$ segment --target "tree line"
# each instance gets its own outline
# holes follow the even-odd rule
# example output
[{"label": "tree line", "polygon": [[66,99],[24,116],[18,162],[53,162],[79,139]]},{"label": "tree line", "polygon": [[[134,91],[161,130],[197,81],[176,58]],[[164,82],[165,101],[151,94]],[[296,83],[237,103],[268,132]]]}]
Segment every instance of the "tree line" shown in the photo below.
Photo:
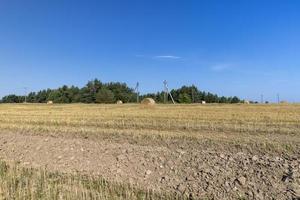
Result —
[{"label": "tree line", "polygon": [[[96,79],[88,82],[85,86],[81,88],[74,86],[69,86],[71,87],[65,85],[57,89],[47,89],[36,92],[31,92],[27,95],[22,96],[13,94],[4,96],[0,102],[3,103],[21,103],[25,102],[32,103],[46,103],[49,101],[56,103],[114,103],[119,100],[125,103],[133,103],[137,101],[137,95],[132,88],[128,87],[126,83],[115,82],[103,83],[100,80]],[[196,86],[192,85],[193,86],[183,86],[180,88],[171,90],[170,92],[174,99],[175,103],[200,103],[204,101],[208,103],[240,103],[241,101],[237,96],[229,97],[219,96],[215,94],[208,92],[200,91]],[[147,97],[153,98],[156,102],[161,103],[165,103],[164,93],[162,90],[161,92],[144,94],[145,95],[139,95],[139,100]],[[171,101],[169,95],[166,100]]]}]

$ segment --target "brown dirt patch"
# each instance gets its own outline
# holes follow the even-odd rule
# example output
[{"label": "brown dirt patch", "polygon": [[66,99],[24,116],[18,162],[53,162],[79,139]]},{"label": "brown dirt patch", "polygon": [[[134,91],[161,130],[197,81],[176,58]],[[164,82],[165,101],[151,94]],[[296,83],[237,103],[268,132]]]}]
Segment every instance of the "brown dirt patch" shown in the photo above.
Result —
[{"label": "brown dirt patch", "polygon": [[128,183],[145,189],[160,190],[187,195],[195,199],[209,198],[222,199],[235,199],[239,198],[254,199],[286,199],[299,198],[300,187],[300,164],[299,153],[295,152],[290,154],[278,153],[269,154],[258,151],[250,151],[243,148],[232,148],[228,146],[200,145],[200,143],[189,140],[183,141],[175,141],[171,144],[160,143],[154,146],[137,143],[130,143],[126,140],[96,140],[80,138],[37,136],[28,134],[2,133],[0,137],[0,157],[7,161],[19,161],[23,166],[32,167],[46,167],[50,170],[70,173],[75,172],[103,177],[110,181]]}]

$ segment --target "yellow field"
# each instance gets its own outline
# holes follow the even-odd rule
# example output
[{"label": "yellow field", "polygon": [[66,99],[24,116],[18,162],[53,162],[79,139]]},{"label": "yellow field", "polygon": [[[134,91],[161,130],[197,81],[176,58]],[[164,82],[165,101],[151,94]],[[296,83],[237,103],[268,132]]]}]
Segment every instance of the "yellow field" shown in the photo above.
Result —
[{"label": "yellow field", "polygon": [[141,138],[145,137],[150,138],[190,138],[198,139],[205,138],[213,141],[250,143],[258,143],[266,145],[270,144],[277,146],[284,146],[290,148],[295,148],[300,141],[300,105],[202,105],[157,105],[153,107],[144,107],[132,104],[126,105],[86,105],[82,104],[64,105],[20,104],[18,105],[4,104],[0,106],[0,128],[2,131],[9,131],[34,134],[47,134],[65,136],[69,136],[98,137],[97,138],[119,136],[117,137]]},{"label": "yellow field", "polygon": [[300,196],[300,159],[300,104],[277,105],[223,105],[219,104],[197,105],[166,105],[144,106],[133,104],[116,105],[58,104],[51,105],[39,104],[0,104],[0,155],[4,162],[0,160],[0,199],[152,199],[258,199],[291,199]]}]

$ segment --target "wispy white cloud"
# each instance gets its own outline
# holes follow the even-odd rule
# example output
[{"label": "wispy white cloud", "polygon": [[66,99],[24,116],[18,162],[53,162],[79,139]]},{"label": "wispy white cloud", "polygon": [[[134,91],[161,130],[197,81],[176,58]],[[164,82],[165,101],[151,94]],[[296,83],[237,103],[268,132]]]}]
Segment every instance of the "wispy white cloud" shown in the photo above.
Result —
[{"label": "wispy white cloud", "polygon": [[211,70],[217,72],[222,72],[230,69],[234,66],[231,64],[226,63],[224,64],[218,64],[211,66]]},{"label": "wispy white cloud", "polygon": [[155,56],[152,58],[161,59],[179,59],[182,57],[171,55],[158,55],[160,56]]},{"label": "wispy white cloud", "polygon": [[152,55],[136,54],[135,57],[140,58],[152,59],[157,60],[175,60],[183,58],[178,56],[172,55],[158,55],[154,56]]}]

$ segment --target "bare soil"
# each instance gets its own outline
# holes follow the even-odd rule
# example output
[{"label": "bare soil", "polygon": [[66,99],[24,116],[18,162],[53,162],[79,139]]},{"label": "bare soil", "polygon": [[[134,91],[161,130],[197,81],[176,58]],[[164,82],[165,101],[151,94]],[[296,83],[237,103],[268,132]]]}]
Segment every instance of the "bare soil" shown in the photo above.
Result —
[{"label": "bare soil", "polygon": [[26,167],[45,167],[50,170],[70,173],[74,172],[104,177],[109,181],[127,183],[143,188],[157,191],[161,190],[188,196],[192,199],[300,199],[300,163],[299,152],[285,153],[271,153],[223,144],[215,145],[205,141],[177,140],[168,143],[158,142],[153,145],[145,143],[136,143],[120,139],[116,140],[100,139],[57,137],[19,133],[0,133],[0,157],[6,161],[17,162]]}]

